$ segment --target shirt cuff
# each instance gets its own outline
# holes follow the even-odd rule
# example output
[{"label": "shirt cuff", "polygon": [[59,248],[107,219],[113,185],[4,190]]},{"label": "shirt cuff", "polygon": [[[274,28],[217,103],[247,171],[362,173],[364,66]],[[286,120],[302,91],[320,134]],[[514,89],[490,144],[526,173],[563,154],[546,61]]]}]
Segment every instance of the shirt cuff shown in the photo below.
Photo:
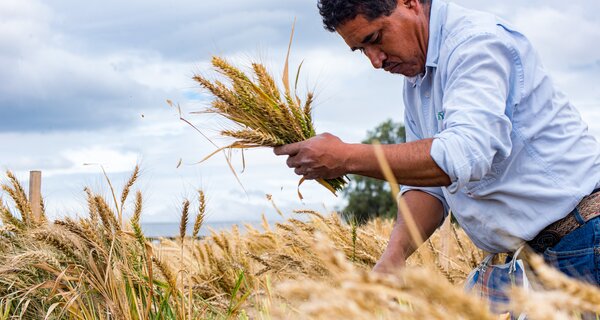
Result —
[{"label": "shirt cuff", "polygon": [[[452,139],[452,137],[446,137],[442,134],[438,134],[434,138],[430,152],[430,155],[434,161],[449,177],[451,181],[451,185],[447,187],[448,191],[453,194],[464,187],[470,181],[471,173],[471,157],[465,154],[464,155],[464,150],[458,143],[458,139]],[[477,160],[478,157],[476,157],[473,161]]]}]

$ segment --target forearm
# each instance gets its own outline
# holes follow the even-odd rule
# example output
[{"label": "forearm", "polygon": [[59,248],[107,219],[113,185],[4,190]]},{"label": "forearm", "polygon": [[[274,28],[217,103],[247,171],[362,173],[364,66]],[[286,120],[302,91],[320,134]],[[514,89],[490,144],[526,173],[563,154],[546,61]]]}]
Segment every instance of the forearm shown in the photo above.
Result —
[{"label": "forearm", "polygon": [[[430,152],[433,139],[426,139],[408,143],[388,145],[381,145],[385,156],[399,184],[415,186],[447,186],[451,184],[450,178],[433,160],[430,155]],[[348,144],[346,164],[348,173],[362,175],[380,179],[384,179],[380,165],[376,157],[373,145],[367,144]]]},{"label": "forearm", "polygon": [[[424,192],[416,190],[412,190],[405,193],[403,196],[421,235],[422,239],[428,239],[440,224],[443,218],[443,205],[438,199]],[[405,259],[409,257],[417,248],[400,213],[399,214],[386,249],[381,259],[386,260],[395,265],[403,265]]]}]

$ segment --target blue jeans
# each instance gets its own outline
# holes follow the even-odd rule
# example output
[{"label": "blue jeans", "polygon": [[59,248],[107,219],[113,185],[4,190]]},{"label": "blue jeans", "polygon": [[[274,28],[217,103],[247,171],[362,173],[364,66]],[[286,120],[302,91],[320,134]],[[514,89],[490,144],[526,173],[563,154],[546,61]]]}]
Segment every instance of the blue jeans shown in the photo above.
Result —
[{"label": "blue jeans", "polygon": [[546,262],[554,266],[564,273],[572,277],[598,285],[600,285],[600,216],[588,221],[577,229],[571,232],[565,236],[553,247],[546,249],[543,255]]}]

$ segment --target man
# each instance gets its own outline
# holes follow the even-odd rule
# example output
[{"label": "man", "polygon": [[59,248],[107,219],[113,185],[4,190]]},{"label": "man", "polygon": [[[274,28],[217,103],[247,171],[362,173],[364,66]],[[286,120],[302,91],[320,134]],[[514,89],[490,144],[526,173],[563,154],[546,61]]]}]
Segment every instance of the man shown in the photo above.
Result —
[{"label": "man", "polygon": [[[352,50],[364,53],[374,68],[405,76],[404,85],[405,124],[408,143],[382,146],[398,182],[404,186],[401,192],[424,237],[428,238],[441,223],[449,209],[476,245],[489,252],[512,252],[526,242],[564,272],[596,283],[600,282],[600,220],[599,216],[600,193],[594,193],[600,186],[600,145],[588,132],[577,111],[555,87],[526,37],[493,15],[470,10],[438,0],[320,0],[318,5],[326,29],[337,32]],[[286,164],[308,179],[331,178],[347,174],[356,174],[383,179],[372,145],[345,143],[331,134],[322,134],[306,141],[275,148],[275,154],[289,156]],[[389,272],[398,268],[415,249],[403,222],[399,216],[387,247],[374,269],[380,272]]]}]

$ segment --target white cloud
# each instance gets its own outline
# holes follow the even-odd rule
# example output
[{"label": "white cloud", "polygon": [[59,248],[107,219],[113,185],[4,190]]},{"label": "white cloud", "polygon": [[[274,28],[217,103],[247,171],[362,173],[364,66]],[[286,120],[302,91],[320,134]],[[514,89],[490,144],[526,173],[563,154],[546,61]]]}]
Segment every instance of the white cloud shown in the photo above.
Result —
[{"label": "white cloud", "polygon": [[[256,57],[271,67],[276,78],[280,78],[292,17],[299,16],[290,66],[294,68],[305,59],[299,90],[316,89],[315,119],[317,130],[333,132],[349,142],[362,141],[366,131],[387,118],[402,120],[402,78],[371,69],[369,62],[359,54],[351,53],[340,38],[323,30],[314,2],[261,0],[257,1],[224,0],[220,1],[106,1],[99,5],[76,1],[44,2],[32,0],[1,0],[0,5],[0,107],[0,150],[2,168],[15,170],[23,179],[30,169],[43,169],[44,175],[43,190],[52,216],[84,212],[85,200],[81,188],[86,185],[108,193],[99,167],[82,165],[89,162],[103,163],[116,187],[127,178],[135,163],[141,162],[143,173],[136,187],[144,191],[145,221],[176,221],[179,216],[178,208],[183,197],[194,199],[196,188],[204,188],[209,198],[209,220],[259,219],[262,211],[274,219],[277,215],[263,194],[270,193],[278,206],[287,213],[295,208],[332,209],[342,201],[314,182],[305,182],[301,188],[305,203],[296,197],[298,178],[285,164],[285,158],[274,156],[269,149],[246,152],[246,171],[242,173],[239,152],[232,162],[249,194],[244,193],[220,154],[202,164],[193,164],[214,150],[213,146],[192,128],[178,120],[177,112],[164,103],[169,98],[181,104],[187,118],[220,145],[227,143],[217,133],[226,123],[211,116],[186,114],[202,108],[207,97],[190,78],[194,72],[206,72],[211,54],[227,56],[237,63],[246,63]],[[472,0],[458,0],[463,4],[499,14],[520,28],[536,46],[556,82],[581,110],[593,133],[600,137],[599,91],[593,86],[599,82],[600,26],[595,14],[600,4],[590,0],[568,4],[554,0],[488,2]],[[184,164],[176,169],[180,157]]]},{"label": "white cloud", "polygon": [[0,81],[3,85],[0,89],[0,131],[64,130],[77,128],[120,127],[135,116],[137,107],[151,108],[162,107],[168,95],[177,98],[182,96],[179,92],[189,86],[188,77],[192,64],[172,61],[163,61],[161,57],[152,51],[118,48],[108,54],[91,53],[76,47],[82,44],[81,40],[56,30],[55,13],[33,1],[17,2],[1,3],[5,10],[0,21]]},{"label": "white cloud", "polygon": [[130,171],[138,161],[139,156],[131,152],[122,152],[101,146],[91,146],[93,147],[71,150],[67,150],[62,153],[62,156],[75,165],[67,171],[60,172],[60,174],[79,173],[84,172],[89,173],[93,171],[97,171],[97,169],[84,169],[85,167],[97,165],[102,166],[107,173],[114,173]]}]

